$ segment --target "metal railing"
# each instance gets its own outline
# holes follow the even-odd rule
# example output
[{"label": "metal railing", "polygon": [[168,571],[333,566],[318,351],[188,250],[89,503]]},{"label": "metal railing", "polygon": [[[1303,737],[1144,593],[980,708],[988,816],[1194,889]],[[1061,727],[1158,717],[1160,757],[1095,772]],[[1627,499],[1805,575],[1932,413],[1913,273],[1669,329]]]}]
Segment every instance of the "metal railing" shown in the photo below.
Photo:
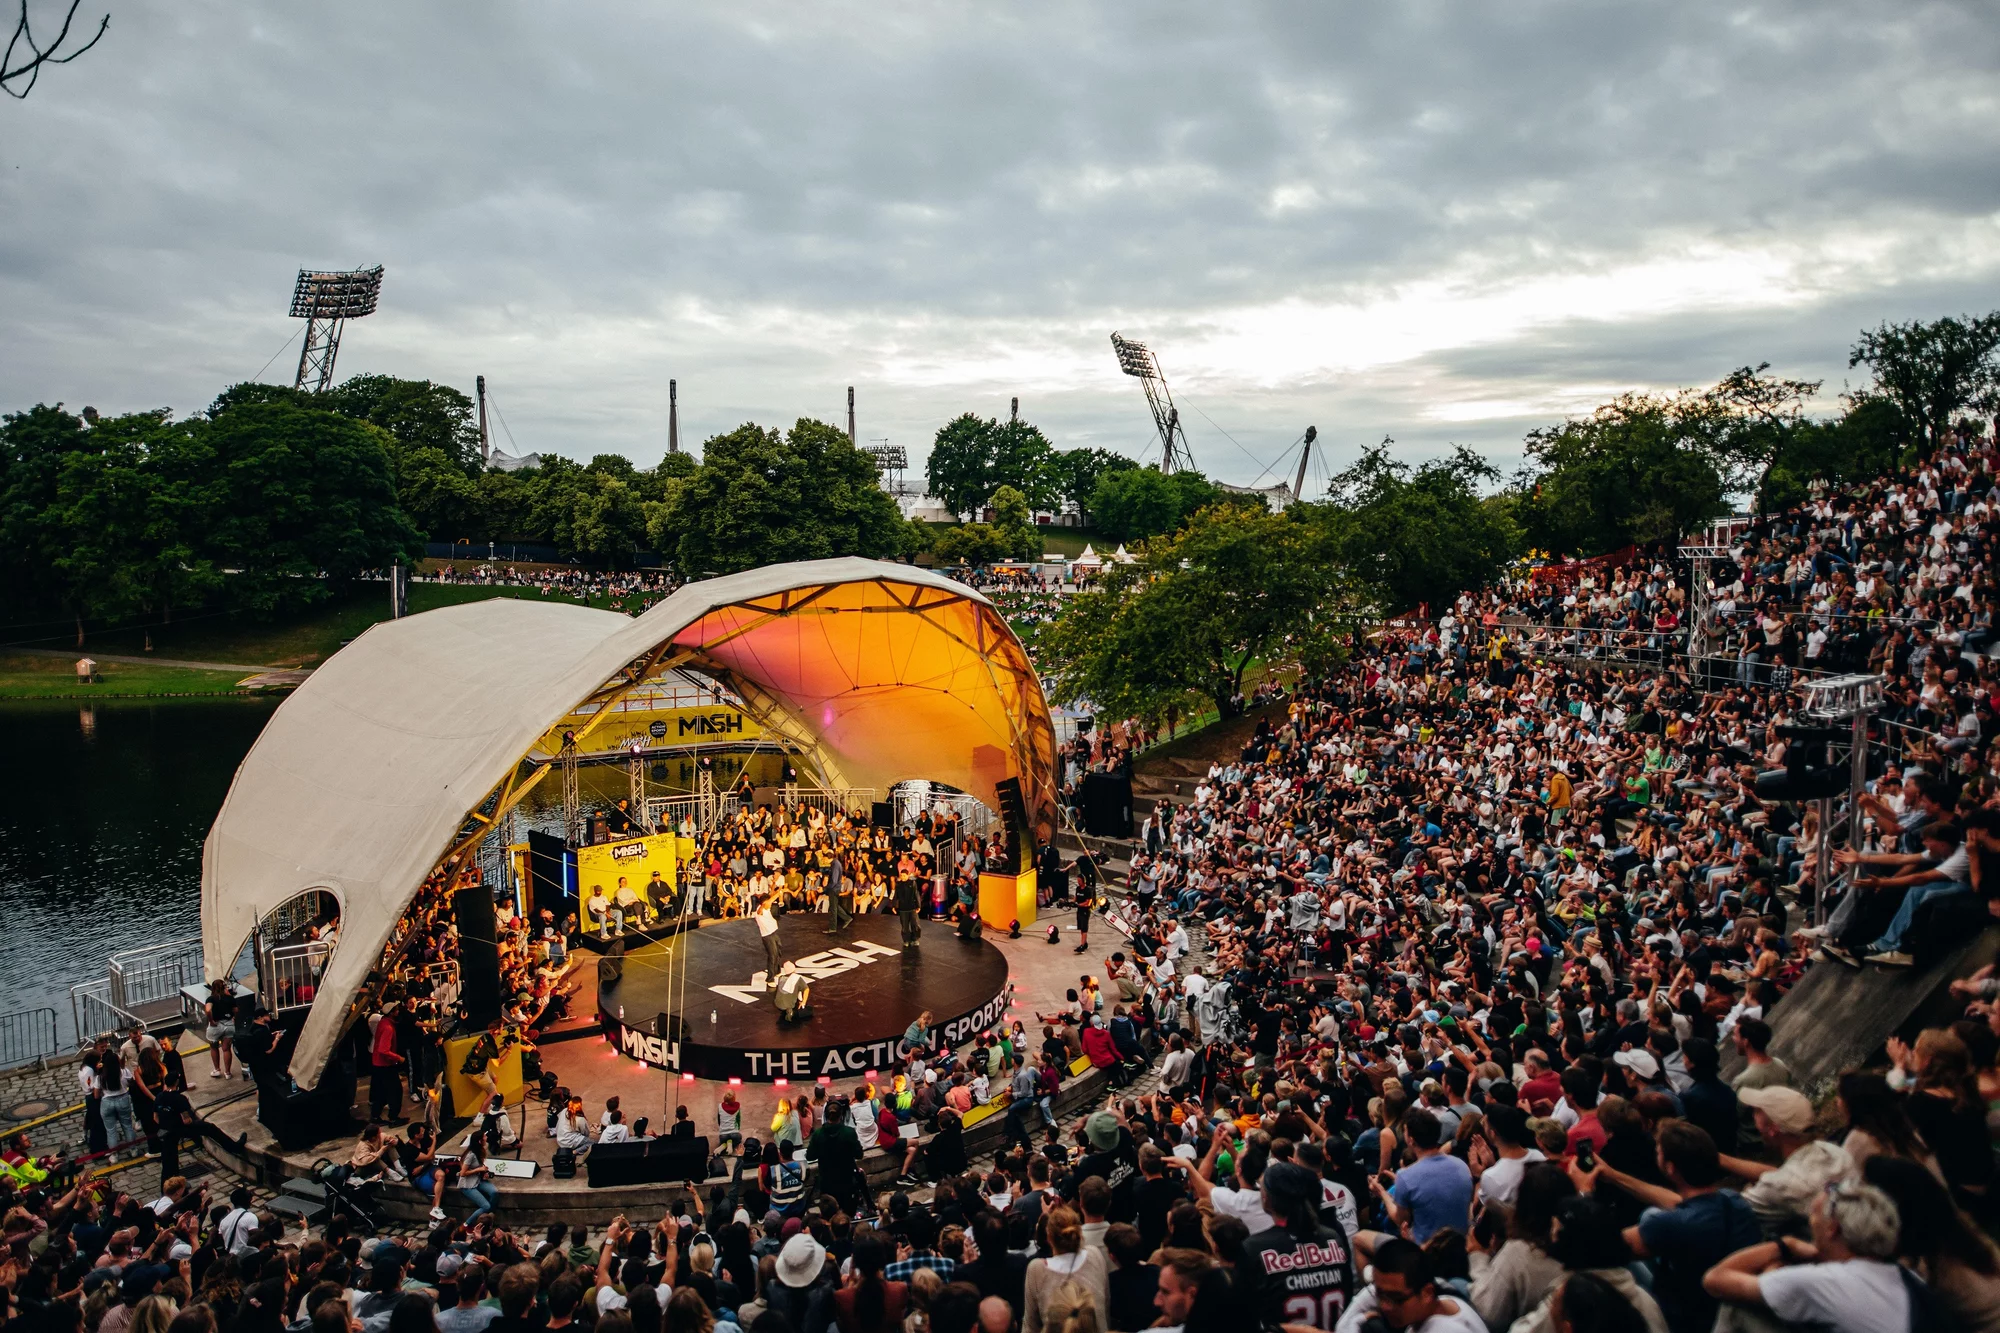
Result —
[{"label": "metal railing", "polygon": [[281,1016],[291,1009],[309,1007],[317,992],[317,982],[334,947],[323,940],[316,940],[297,944],[280,946],[270,949],[264,957],[260,980],[261,1000],[273,1013]]},{"label": "metal railing", "polygon": [[204,981],[201,937],[193,936],[114,954],[109,961],[110,1000],[121,1010],[137,1013],[148,1007],[170,1002],[177,1014],[181,988]]},{"label": "metal railing", "polygon": [[[646,807],[653,827],[663,830],[674,829],[696,833],[707,832],[732,818],[745,804],[744,797],[733,791],[706,798],[699,795],[647,798]],[[875,789],[847,788],[829,790],[816,788],[777,788],[780,804],[795,808],[815,808],[830,816],[839,813],[867,817],[876,795]],[[705,801],[713,813],[704,813]]]},{"label": "metal railing", "polygon": [[144,1022],[140,1017],[118,1006],[111,998],[111,983],[108,976],[73,985],[70,989],[73,1023],[78,1046],[87,1046],[97,1038],[127,1031],[133,1022]]},{"label": "metal railing", "polygon": [[134,1022],[148,1027],[180,1020],[182,1004],[181,989],[204,980],[201,938],[197,935],[111,955],[105,977],[73,985],[70,990],[73,1023],[78,1044],[85,1045],[100,1036],[126,1032]]},{"label": "metal railing", "polygon": [[39,1060],[58,1051],[56,1010],[50,1006],[0,1014],[0,1069],[7,1069]]},{"label": "metal railing", "polygon": [[895,816],[898,827],[907,826],[928,812],[941,811],[959,822],[960,835],[983,839],[998,820],[997,814],[971,794],[916,791],[897,791]]}]

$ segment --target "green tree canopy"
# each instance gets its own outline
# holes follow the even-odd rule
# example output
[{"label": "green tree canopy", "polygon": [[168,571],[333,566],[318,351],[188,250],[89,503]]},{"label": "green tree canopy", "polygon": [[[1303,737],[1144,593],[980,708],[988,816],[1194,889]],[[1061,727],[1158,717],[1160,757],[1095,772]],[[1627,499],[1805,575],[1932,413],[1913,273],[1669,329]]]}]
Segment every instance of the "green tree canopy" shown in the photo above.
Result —
[{"label": "green tree canopy", "polygon": [[1862,334],[1851,350],[1849,366],[1867,364],[1874,378],[1873,393],[1892,402],[1924,443],[1935,448],[1959,414],[1970,409],[1988,415],[2000,410],[2000,313],[1979,317],[1946,317],[1930,322],[1886,323]]},{"label": "green tree canopy", "polygon": [[1711,450],[1715,436],[1711,405],[1698,394],[1667,398],[1628,393],[1585,417],[1529,432],[1525,450],[1540,470],[1523,478],[1513,509],[1530,545],[1563,554],[1595,555],[1631,544],[1675,537],[1726,511],[1723,474]]},{"label": "green tree canopy", "polygon": [[422,556],[421,537],[399,506],[388,460],[393,440],[382,428],[306,405],[274,401],[234,405],[213,418],[199,436],[213,453],[207,470],[213,503],[209,543],[220,561],[233,572],[231,594],[240,604],[263,611],[285,610],[318,601],[359,572]]},{"label": "green tree canopy", "polygon": [[1081,511],[1088,512],[1098,479],[1108,472],[1137,469],[1140,465],[1134,460],[1101,448],[1077,448],[1056,453],[1052,461],[1057,491],[1063,500]]},{"label": "green tree canopy", "polygon": [[1064,475],[1052,445],[1037,427],[1022,421],[1001,422],[967,413],[951,420],[937,432],[926,466],[927,489],[955,514],[978,513],[1001,486],[1011,486],[1024,496],[1032,510],[1051,510],[1057,503]]},{"label": "green tree canopy", "polygon": [[318,397],[327,409],[379,426],[393,436],[402,451],[434,448],[470,475],[482,469],[474,401],[459,390],[427,380],[407,380],[384,375],[360,375],[349,379]]},{"label": "green tree canopy", "polygon": [[1088,702],[1111,713],[1168,722],[1203,700],[1230,715],[1251,663],[1327,662],[1356,604],[1348,580],[1327,553],[1324,529],[1303,517],[1223,504],[1201,510],[1172,538],[1147,543],[1135,564],[1111,567],[1102,588],[1068,599],[1062,614],[1038,633],[1037,644],[1054,698],[1063,703]]},{"label": "green tree canopy", "polygon": [[1325,532],[1328,550],[1386,610],[1399,611],[1427,603],[1436,609],[1453,599],[1460,590],[1488,583],[1519,550],[1520,535],[1501,501],[1480,496],[1478,487],[1499,475],[1485,461],[1462,447],[1446,458],[1427,461],[1413,469],[1389,458],[1387,439],[1333,479],[1331,503],[1295,505],[1300,518]]},{"label": "green tree canopy", "polygon": [[656,526],[662,541],[672,538],[675,563],[685,577],[730,573],[770,563],[841,556],[894,557],[913,549],[920,539],[879,485],[873,460],[852,445],[844,432],[822,422],[801,418],[788,433],[748,424],[705,442],[701,469],[671,494]]},{"label": "green tree canopy", "polygon": [[1110,469],[1099,473],[1087,507],[1097,531],[1113,542],[1130,542],[1174,532],[1193,514],[1206,506],[1223,503],[1239,503],[1262,509],[1263,501],[1257,497],[1236,497],[1219,490],[1198,472],[1186,471],[1167,474],[1152,465]]}]

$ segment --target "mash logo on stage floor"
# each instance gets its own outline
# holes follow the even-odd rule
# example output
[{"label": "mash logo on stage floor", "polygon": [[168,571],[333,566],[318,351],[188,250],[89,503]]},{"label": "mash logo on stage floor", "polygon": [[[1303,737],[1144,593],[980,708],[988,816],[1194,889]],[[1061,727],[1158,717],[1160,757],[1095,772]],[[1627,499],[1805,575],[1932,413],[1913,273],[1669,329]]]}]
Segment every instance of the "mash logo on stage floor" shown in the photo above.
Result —
[{"label": "mash logo on stage floor", "polygon": [[[902,951],[864,940],[853,947],[836,947],[794,960],[797,969],[816,983],[863,965],[875,963],[878,959],[898,957]],[[711,991],[744,1004],[755,1003],[770,990],[770,979],[761,968],[745,984],[718,984],[708,987]]]},{"label": "mash logo on stage floor", "polygon": [[788,914],[779,919],[779,952],[811,980],[811,1019],[781,1026],[771,994],[765,954],[755,923],[741,920],[697,930],[627,952],[618,979],[599,985],[598,1011],[606,1036],[622,1054],[653,1066],[703,1078],[736,1078],[748,1081],[857,1077],[896,1066],[898,1041],[927,1012],[932,1041],[957,1046],[1006,1019],[1010,992],[1007,959],[989,943],[959,939],[942,923],[926,923],[921,947],[903,950],[895,916],[863,915],[829,940],[824,914]]}]

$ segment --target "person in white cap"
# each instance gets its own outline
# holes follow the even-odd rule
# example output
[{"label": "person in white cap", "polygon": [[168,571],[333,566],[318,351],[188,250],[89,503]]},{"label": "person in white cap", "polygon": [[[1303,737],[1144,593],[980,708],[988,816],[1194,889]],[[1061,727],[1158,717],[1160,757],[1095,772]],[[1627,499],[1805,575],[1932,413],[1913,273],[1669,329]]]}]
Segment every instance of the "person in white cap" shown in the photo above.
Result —
[{"label": "person in white cap", "polygon": [[1810,1100],[1793,1088],[1776,1086],[1743,1090],[1738,1100],[1751,1110],[1759,1134],[1781,1165],[1723,1155],[1721,1165],[1734,1175],[1754,1182],[1743,1191],[1766,1235],[1795,1231],[1807,1224],[1813,1199],[1832,1182],[1856,1178],[1856,1164],[1843,1146],[1817,1138],[1815,1113]]}]

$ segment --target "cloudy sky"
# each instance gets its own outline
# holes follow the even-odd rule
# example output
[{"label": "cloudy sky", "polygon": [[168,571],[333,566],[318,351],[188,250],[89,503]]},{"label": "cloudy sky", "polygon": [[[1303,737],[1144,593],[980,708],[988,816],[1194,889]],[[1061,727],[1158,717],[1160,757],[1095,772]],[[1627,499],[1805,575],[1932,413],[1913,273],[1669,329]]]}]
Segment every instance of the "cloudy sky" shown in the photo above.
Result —
[{"label": "cloudy sky", "polygon": [[[1703,383],[1749,361],[1841,388],[1854,332],[1879,321],[2000,308],[2000,27],[1987,3],[1119,4],[288,4],[83,0],[113,22],[101,46],[0,109],[0,403],[196,410],[227,382],[289,379],[297,361],[286,299],[299,266],[387,266],[381,313],[349,329],[339,368],[490,385],[519,451],[621,452],[649,464],[664,450],[668,377],[678,378],[687,442],[749,420],[838,419],[855,384],[862,436],[924,450],[939,424],[964,409],[1004,417],[1010,395],[1058,442],[1152,456],[1152,430],[1137,383],[1116,372],[1111,331],[1150,341],[1182,403],[1200,467],[1248,483],[1315,423],[1336,467],[1386,434],[1412,459],[1464,442],[1512,468],[1524,431],[1628,390]],[[45,18],[68,0],[29,0]]]}]

